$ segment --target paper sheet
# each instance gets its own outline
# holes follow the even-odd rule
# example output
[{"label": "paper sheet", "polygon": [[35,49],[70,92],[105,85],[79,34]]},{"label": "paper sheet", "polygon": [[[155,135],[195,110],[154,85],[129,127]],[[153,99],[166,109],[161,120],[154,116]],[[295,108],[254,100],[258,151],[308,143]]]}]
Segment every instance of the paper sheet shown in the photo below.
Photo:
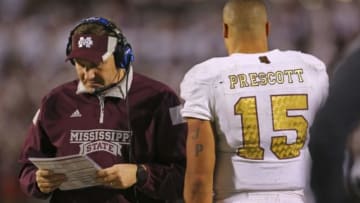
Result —
[{"label": "paper sheet", "polygon": [[49,158],[28,158],[32,163],[40,169],[47,169],[51,170],[55,173],[61,173],[65,174],[67,178],[66,182],[62,183],[59,189],[64,190],[68,190],[77,189],[99,185],[101,183],[97,183],[95,179],[97,170],[102,169],[91,159],[85,155],[73,155],[69,156]]}]

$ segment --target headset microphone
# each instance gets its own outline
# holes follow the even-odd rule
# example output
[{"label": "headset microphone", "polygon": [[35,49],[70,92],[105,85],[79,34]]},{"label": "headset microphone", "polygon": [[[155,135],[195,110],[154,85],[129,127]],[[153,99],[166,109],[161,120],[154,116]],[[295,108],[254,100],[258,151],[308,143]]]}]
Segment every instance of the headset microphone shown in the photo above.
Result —
[{"label": "headset microphone", "polygon": [[[112,88],[113,87],[114,87],[122,81],[120,79],[118,82],[114,82],[108,85],[103,86],[103,87],[94,88],[93,94],[98,94],[102,92]],[[112,81],[116,81],[117,80],[115,79],[119,77],[119,73],[120,73],[119,69],[117,69],[116,73]],[[126,76],[128,71],[126,71],[126,73],[125,77],[128,77]]]},{"label": "headset microphone", "polygon": [[98,94],[113,87],[117,85],[119,83],[112,83],[112,84],[105,86],[97,88],[94,89],[93,94]]}]

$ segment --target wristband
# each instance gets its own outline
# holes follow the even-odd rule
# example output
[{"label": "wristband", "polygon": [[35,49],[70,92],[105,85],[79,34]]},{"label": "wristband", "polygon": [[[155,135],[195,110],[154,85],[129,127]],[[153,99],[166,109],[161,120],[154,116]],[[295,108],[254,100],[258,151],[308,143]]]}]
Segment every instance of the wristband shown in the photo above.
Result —
[{"label": "wristband", "polygon": [[141,186],[146,182],[148,174],[147,173],[146,167],[144,165],[138,164],[137,163],[136,180],[137,178],[136,185]]}]

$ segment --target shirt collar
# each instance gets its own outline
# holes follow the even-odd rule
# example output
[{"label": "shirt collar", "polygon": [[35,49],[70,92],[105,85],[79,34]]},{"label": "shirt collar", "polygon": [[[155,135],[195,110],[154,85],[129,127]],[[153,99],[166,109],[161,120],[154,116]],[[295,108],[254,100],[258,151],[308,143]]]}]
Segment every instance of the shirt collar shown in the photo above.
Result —
[{"label": "shirt collar", "polygon": [[279,49],[272,49],[274,50],[269,50],[265,52],[250,53],[246,53],[240,52],[233,53],[229,56],[240,56],[238,55],[247,56],[262,55],[266,54],[270,54],[279,52]]},{"label": "shirt collar", "polygon": [[[131,65],[130,64],[128,72],[120,82],[115,86],[98,94],[99,95],[101,95],[105,97],[114,97],[118,98],[125,99],[130,88],[132,83],[133,77],[133,69]],[[93,94],[87,90],[82,82],[79,80],[77,88],[76,94]]]}]

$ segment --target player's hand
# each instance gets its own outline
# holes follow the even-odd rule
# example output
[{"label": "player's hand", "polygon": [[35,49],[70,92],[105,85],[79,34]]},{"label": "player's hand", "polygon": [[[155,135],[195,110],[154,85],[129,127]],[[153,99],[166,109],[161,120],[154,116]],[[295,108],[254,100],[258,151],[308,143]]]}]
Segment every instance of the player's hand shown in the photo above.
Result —
[{"label": "player's hand", "polygon": [[124,189],[128,188],[132,186],[137,182],[136,177],[137,165],[133,164],[116,164],[111,167],[100,170],[97,173],[97,181],[105,185],[113,188]]},{"label": "player's hand", "polygon": [[65,175],[63,174],[58,174],[54,173],[50,170],[42,169],[38,169],[36,172],[36,179],[37,185],[42,193],[49,193],[53,191],[58,188],[61,184],[67,180]]}]

